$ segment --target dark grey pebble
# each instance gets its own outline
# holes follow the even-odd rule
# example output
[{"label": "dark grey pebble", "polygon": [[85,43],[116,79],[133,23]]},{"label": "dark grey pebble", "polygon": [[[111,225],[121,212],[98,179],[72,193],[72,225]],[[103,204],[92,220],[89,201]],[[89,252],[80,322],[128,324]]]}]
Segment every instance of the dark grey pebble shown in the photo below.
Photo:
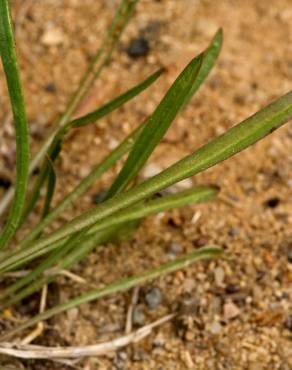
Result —
[{"label": "dark grey pebble", "polygon": [[44,86],[45,91],[52,93],[56,92],[57,89],[55,84],[52,82],[49,83]]},{"label": "dark grey pebble", "polygon": [[152,288],[147,292],[145,296],[145,300],[147,305],[150,309],[156,309],[161,303],[162,299],[162,295],[160,289],[156,287],[155,287],[153,288]]},{"label": "dark grey pebble", "polygon": [[149,53],[150,49],[149,43],[147,39],[143,37],[139,37],[135,39],[133,39],[130,43],[130,44],[126,50],[128,56],[134,59],[146,56]]}]

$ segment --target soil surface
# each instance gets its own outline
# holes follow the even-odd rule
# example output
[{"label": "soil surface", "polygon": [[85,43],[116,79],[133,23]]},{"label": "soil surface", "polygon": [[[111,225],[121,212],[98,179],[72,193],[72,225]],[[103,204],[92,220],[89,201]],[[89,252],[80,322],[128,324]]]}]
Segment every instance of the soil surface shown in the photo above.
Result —
[{"label": "soil surface", "polygon": [[[57,370],[71,369],[141,369],[254,370],[292,370],[292,125],[288,124],[241,154],[181,184],[181,188],[201,184],[217,184],[221,189],[219,198],[213,202],[163,213],[143,221],[132,240],[103,246],[72,270],[84,279],[85,285],[64,277],[49,287],[49,307],[87,290],[142,271],[205,245],[222,245],[232,258],[199,263],[140,287],[134,313],[134,328],[138,328],[170,313],[179,312],[175,319],[156,329],[144,340],[100,358],[88,358],[70,366],[50,361],[23,361],[1,357],[2,369]],[[207,82],[175,122],[143,171],[144,177],[173,163],[292,88],[292,0],[259,1],[255,0],[141,0],[134,17],[127,29],[111,62],[78,110],[78,115],[83,114],[137,83],[161,66],[167,67],[167,73],[141,96],[94,125],[82,128],[69,137],[57,165],[58,185],[55,204],[69,191],[127,134],[152,111],[174,79],[188,61],[205,47],[220,26],[224,31],[224,46],[219,60]],[[32,139],[32,152],[38,147],[64,107],[99,44],[118,3],[113,0],[41,0],[16,0],[12,2],[16,30],[17,44]],[[35,340],[34,344],[51,345],[83,345],[106,341],[124,335],[127,312],[134,292],[130,291],[87,304],[49,320],[43,335]],[[1,195],[12,180],[15,161],[14,135],[4,79],[1,71],[0,90],[1,145],[0,155]],[[118,164],[84,195],[53,227],[72,218],[93,205],[94,195],[108,186],[122,164]],[[23,319],[27,318],[38,310],[39,294],[14,309],[13,316]],[[7,326],[1,317],[1,326]]]}]

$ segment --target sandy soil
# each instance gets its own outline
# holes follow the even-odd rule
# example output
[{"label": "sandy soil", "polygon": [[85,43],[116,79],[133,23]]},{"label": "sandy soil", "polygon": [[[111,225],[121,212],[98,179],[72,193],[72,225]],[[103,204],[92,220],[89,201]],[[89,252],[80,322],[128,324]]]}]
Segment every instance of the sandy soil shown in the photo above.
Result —
[{"label": "sandy soil", "polygon": [[[287,370],[292,369],[292,176],[292,128],[290,123],[243,153],[192,179],[184,185],[216,183],[222,189],[219,199],[211,203],[172,211],[144,220],[132,241],[101,247],[73,270],[93,287],[139,272],[206,244],[219,244],[232,254],[232,259],[203,262],[139,288],[136,328],[185,306],[176,319],[156,330],[143,341],[102,358],[89,358],[73,366],[79,369],[141,369]],[[177,74],[190,59],[205,47],[218,27],[223,27],[225,39],[223,51],[214,71],[188,108],[180,115],[149,162],[161,170],[292,88],[292,0],[257,1],[253,0],[141,0],[134,18],[123,37],[112,61],[80,108],[78,114],[88,111],[141,80],[160,66],[167,66],[168,73],[140,97],[96,124],[78,131],[67,142],[57,166],[58,192],[54,201],[58,202],[114,145],[151,112]],[[110,0],[23,1],[15,0],[13,4],[19,55],[34,151],[65,105],[98,45],[112,16],[117,2]],[[82,306],[49,321],[46,331],[35,343],[46,345],[79,345],[105,341],[123,334],[132,291]],[[4,80],[1,74],[0,87],[0,114],[1,120],[0,173],[3,178],[12,180],[15,157],[12,126]],[[119,163],[57,222],[66,221],[91,206],[93,195],[108,186],[119,168]],[[50,287],[49,307],[85,290],[84,286],[63,278]],[[42,361],[19,361],[1,358],[4,369],[70,369],[65,365]],[[149,41],[150,49],[147,56],[135,59],[129,57],[125,51],[133,39],[142,36]],[[36,311],[39,297],[34,296],[13,312],[20,317],[27,317]],[[155,287],[162,296],[155,308],[150,309],[149,298]],[[53,31],[58,37],[53,45],[48,35]]]}]

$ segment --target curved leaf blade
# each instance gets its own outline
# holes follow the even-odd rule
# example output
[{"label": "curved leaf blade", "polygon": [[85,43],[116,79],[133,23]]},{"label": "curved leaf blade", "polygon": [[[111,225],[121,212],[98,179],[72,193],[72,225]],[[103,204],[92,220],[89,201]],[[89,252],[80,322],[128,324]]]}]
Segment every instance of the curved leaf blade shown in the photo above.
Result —
[{"label": "curved leaf blade", "polygon": [[88,226],[92,225],[122,209],[130,206],[188,177],[192,176],[229,158],[253,144],[278,128],[292,118],[292,92],[289,92],[255,114],[208,143],[157,175],[141,183],[126,192],[118,194],[81,215],[60,228],[55,232],[34,243],[40,248],[54,242]]},{"label": "curved leaf blade", "polygon": [[202,56],[198,56],[191,61],[174,82],[154,112],[146,122],[144,128],[139,136],[132,149],[124,166],[109,190],[105,199],[108,199],[117,193],[123,191],[129,183],[138,173],[147,160],[150,155],[159,143],[178,113],[191,89],[196,78],[200,70],[202,60]]},{"label": "curved leaf blade", "polygon": [[72,128],[81,127],[90,124],[103,117],[120,107],[127,102],[131,100],[145,90],[157,80],[165,70],[163,67],[148,77],[141,83],[140,83],[124,93],[123,93],[115,98],[96,110],[85,115],[70,122],[66,125],[68,128]]},{"label": "curved leaf blade", "polygon": [[0,51],[8,88],[13,115],[16,134],[16,183],[13,201],[9,214],[8,219],[0,237],[0,249],[4,247],[10,240],[13,236],[17,228],[20,221],[24,205],[27,186],[29,166],[29,137],[27,120],[17,60],[14,39],[12,24],[8,0],[2,0],[0,3]]},{"label": "curved leaf blade", "polygon": [[201,67],[197,77],[193,84],[192,88],[185,100],[184,105],[185,107],[189,103],[193,96],[198,90],[201,85],[205,80],[208,76],[214,66],[222,48],[223,40],[223,30],[219,29],[214,36],[210,44],[207,49],[203,53],[203,58]]},{"label": "curved leaf blade", "polygon": [[[218,192],[218,188],[213,186],[201,186],[173,194],[166,195],[160,198],[152,199],[130,208],[115,213],[114,215],[104,219],[91,227],[86,236],[84,242],[87,243],[91,243],[91,237],[93,240],[93,245],[97,245],[94,241],[95,235],[96,235],[106,229],[114,227],[119,227],[126,222],[136,221],[148,216],[170,209],[180,207],[191,204],[196,204],[208,201],[216,196]],[[9,262],[12,269],[18,268],[32,260],[60,247],[60,243],[58,242],[43,248],[33,247],[35,246],[29,247],[25,250],[18,252],[6,259],[6,269]],[[77,250],[73,248],[70,256],[66,256],[64,261],[61,260],[62,268],[70,268],[71,264],[64,266],[65,260],[71,260],[83,253],[82,249],[87,248],[79,245]]]}]

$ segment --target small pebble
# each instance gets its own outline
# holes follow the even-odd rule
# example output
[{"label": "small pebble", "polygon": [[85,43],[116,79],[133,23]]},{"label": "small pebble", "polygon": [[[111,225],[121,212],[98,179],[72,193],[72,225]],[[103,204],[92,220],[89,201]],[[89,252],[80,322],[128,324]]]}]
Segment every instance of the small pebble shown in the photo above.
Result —
[{"label": "small pebble", "polygon": [[199,299],[193,297],[193,295],[191,295],[187,294],[186,296],[182,298],[181,302],[179,304],[179,314],[182,315],[191,316],[195,316],[199,314],[201,303]]},{"label": "small pebble", "polygon": [[139,306],[135,306],[133,310],[132,321],[133,319],[133,324],[139,326],[143,326],[145,322],[145,315],[143,309]]},{"label": "small pebble", "polygon": [[167,190],[171,193],[176,193],[180,191],[187,190],[193,187],[193,183],[191,179],[189,178],[187,178],[167,188]]},{"label": "small pebble", "polygon": [[147,165],[146,165],[142,172],[143,177],[146,178],[150,178],[156,175],[162,171],[162,168],[156,164],[155,163],[151,163]]},{"label": "small pebble", "polygon": [[181,190],[187,190],[193,187],[193,182],[190,178],[186,178],[186,179],[180,181],[175,184],[174,187],[178,190],[176,191]]},{"label": "small pebble", "polygon": [[0,177],[0,188],[8,189],[11,185],[11,181],[9,179],[4,177]]},{"label": "small pebble", "polygon": [[210,332],[215,335],[220,334],[221,330],[222,330],[222,326],[221,325],[218,321],[214,321],[214,322],[210,324],[209,329]]},{"label": "small pebble", "polygon": [[113,150],[117,148],[119,144],[119,141],[113,138],[111,138],[108,143],[108,145],[107,145],[110,150]]},{"label": "small pebble", "polygon": [[143,37],[139,37],[137,38],[132,40],[130,44],[126,50],[128,56],[134,59],[142,57],[147,56],[150,50],[150,48],[149,43],[147,39]]},{"label": "small pebble", "polygon": [[188,341],[193,341],[195,338],[195,332],[191,330],[188,330],[185,335],[185,339]]},{"label": "small pebble", "polygon": [[84,178],[89,175],[91,171],[91,167],[84,165],[81,167],[80,166],[79,173],[80,178]]},{"label": "small pebble", "polygon": [[278,206],[280,202],[280,199],[277,197],[273,197],[265,201],[265,206],[266,206],[270,208],[274,208]]},{"label": "small pebble", "polygon": [[168,259],[171,260],[175,260],[178,254],[182,253],[183,249],[181,245],[177,243],[174,242],[173,244],[172,242],[168,249],[167,253],[168,255]]},{"label": "small pebble", "polygon": [[49,83],[44,86],[45,91],[52,93],[56,92],[57,88],[56,90],[56,85],[52,82]]},{"label": "small pebble", "polygon": [[63,32],[59,29],[54,27],[50,27],[44,32],[41,38],[41,43],[46,46],[55,46],[59,45],[63,43],[65,38]]},{"label": "small pebble", "polygon": [[164,337],[162,333],[158,333],[154,340],[153,344],[156,348],[159,347],[161,348],[164,347],[165,343],[166,342]]},{"label": "small pebble", "polygon": [[145,300],[147,305],[150,309],[156,309],[160,304],[162,300],[162,295],[160,289],[156,287],[150,289],[145,296]]},{"label": "small pebble", "polygon": [[118,353],[118,357],[122,360],[125,360],[123,361],[127,360],[128,357],[127,352],[123,351],[122,351]]},{"label": "small pebble", "polygon": [[233,237],[238,235],[239,234],[239,230],[237,228],[233,228],[233,227],[229,229],[228,234],[228,235]]},{"label": "small pebble", "polygon": [[182,285],[183,291],[183,292],[188,293],[189,293],[196,288],[196,281],[192,278],[185,278],[183,282],[183,287]]},{"label": "small pebble", "polygon": [[168,252],[177,255],[181,253],[182,253],[183,249],[181,245],[181,244],[174,242],[172,242],[169,247]]},{"label": "small pebble", "polygon": [[290,296],[288,292],[282,292],[281,297],[281,299],[285,300],[289,300]]},{"label": "small pebble", "polygon": [[217,286],[222,286],[224,281],[225,275],[224,269],[221,267],[216,267],[214,271],[214,278]]},{"label": "small pebble", "polygon": [[234,318],[238,316],[240,314],[240,310],[234,303],[230,302],[225,304],[224,303],[223,310],[223,315],[225,320],[229,320]]}]

